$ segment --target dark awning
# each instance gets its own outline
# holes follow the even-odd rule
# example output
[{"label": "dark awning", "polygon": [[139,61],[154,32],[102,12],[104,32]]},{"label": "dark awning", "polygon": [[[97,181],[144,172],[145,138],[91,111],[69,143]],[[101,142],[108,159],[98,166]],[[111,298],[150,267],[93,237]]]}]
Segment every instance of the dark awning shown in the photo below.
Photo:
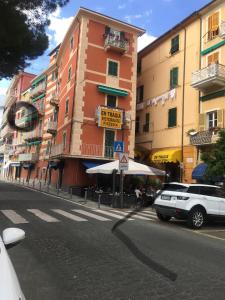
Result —
[{"label": "dark awning", "polygon": [[62,160],[52,160],[51,162],[50,160],[48,166],[51,170],[51,168],[55,169],[55,170],[59,168],[59,169],[63,169],[64,167],[64,161]]},{"label": "dark awning", "polygon": [[103,164],[106,162],[101,162],[95,161],[97,162],[93,161],[83,161],[82,163],[86,169],[92,168]]},{"label": "dark awning", "polygon": [[13,167],[17,167],[21,166],[21,163],[19,162],[14,162],[10,163],[10,166]]},{"label": "dark awning", "polygon": [[194,169],[192,173],[192,179],[199,180],[203,180],[204,178],[205,172],[206,174],[207,165],[206,163],[202,163],[198,165],[197,165]]},{"label": "dark awning", "polygon": [[23,166],[24,169],[30,169],[34,167],[34,164],[32,163],[24,163]]}]

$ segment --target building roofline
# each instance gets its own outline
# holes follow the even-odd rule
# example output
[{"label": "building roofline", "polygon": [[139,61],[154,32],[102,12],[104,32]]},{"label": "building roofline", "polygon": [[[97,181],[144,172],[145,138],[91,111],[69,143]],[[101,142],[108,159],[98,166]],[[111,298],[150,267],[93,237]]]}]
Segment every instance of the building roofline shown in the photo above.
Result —
[{"label": "building roofline", "polygon": [[54,53],[54,52],[60,48],[61,43],[59,43],[55,48],[51,50],[51,52],[47,55],[50,56]]},{"label": "building roofline", "polygon": [[154,41],[148,45],[140,51],[139,50],[138,56],[141,57],[145,56],[147,53],[153,49],[158,45],[169,37],[173,35],[179,30],[183,28],[187,25],[200,18],[201,14],[208,8],[213,4],[217,5],[220,4],[215,2],[222,2],[222,0],[213,0],[211,1],[199,9],[200,10],[195,11],[187,17],[180,22],[178,23],[159,37]]}]

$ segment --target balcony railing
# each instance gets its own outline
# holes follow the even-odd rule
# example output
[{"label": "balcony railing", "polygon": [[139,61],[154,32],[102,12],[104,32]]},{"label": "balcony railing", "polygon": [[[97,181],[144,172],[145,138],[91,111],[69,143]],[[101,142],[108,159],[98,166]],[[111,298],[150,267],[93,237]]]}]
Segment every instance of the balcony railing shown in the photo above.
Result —
[{"label": "balcony railing", "polygon": [[0,134],[1,138],[9,137],[13,135],[14,131],[8,124],[6,125],[1,129]]},{"label": "balcony railing", "polygon": [[43,116],[45,112],[45,109],[43,100],[42,99],[32,104],[36,107],[36,108],[38,111],[39,115]]},{"label": "balcony railing", "polygon": [[35,130],[33,131],[24,133],[24,135],[23,136],[25,141],[40,140],[42,139],[42,130]]},{"label": "balcony railing", "polygon": [[88,156],[96,157],[107,158],[113,158],[114,156],[114,151],[113,146],[107,146],[92,144],[82,144],[81,147],[81,155]]},{"label": "balcony railing", "polygon": [[34,98],[40,94],[44,93],[46,90],[46,83],[45,81],[39,84],[31,90],[30,94],[32,98]]},{"label": "balcony railing", "polygon": [[22,161],[26,162],[28,161],[30,162],[34,162],[38,161],[38,154],[36,153],[22,153],[24,154],[19,154],[18,159],[18,161]]},{"label": "balcony railing", "polygon": [[58,106],[59,104],[59,97],[57,95],[53,95],[50,99],[50,104],[54,106]]},{"label": "balcony railing", "polygon": [[197,71],[192,74],[192,81],[191,85],[195,88],[201,91],[205,92],[223,87],[225,87],[225,66],[220,64],[212,64],[207,67],[203,69]]},{"label": "balcony railing", "polygon": [[108,34],[105,39],[105,45],[104,43],[105,50],[112,50],[121,53],[127,53],[129,49],[129,42],[127,40],[123,39],[118,39],[116,36]]},{"label": "balcony railing", "polygon": [[219,138],[218,131],[208,130],[204,130],[206,131],[201,131],[195,134],[190,136],[190,144],[193,145],[198,146],[205,145],[209,145],[215,143],[218,139]]},{"label": "balcony railing", "polygon": [[54,134],[57,132],[57,122],[55,121],[49,121],[47,124],[47,133]]},{"label": "balcony railing", "polygon": [[223,22],[220,24],[219,33],[220,37],[223,39],[225,39],[225,22]]},{"label": "balcony railing", "polygon": [[[63,154],[64,149],[63,148],[63,144],[54,144],[56,145],[52,145],[51,148],[49,155],[51,157],[58,156],[62,154]],[[48,155],[47,152],[46,155]]]},{"label": "balcony railing", "polygon": [[13,150],[13,146],[10,144],[2,144],[4,145],[0,145],[0,153],[3,154],[9,154],[11,150],[12,151]]}]

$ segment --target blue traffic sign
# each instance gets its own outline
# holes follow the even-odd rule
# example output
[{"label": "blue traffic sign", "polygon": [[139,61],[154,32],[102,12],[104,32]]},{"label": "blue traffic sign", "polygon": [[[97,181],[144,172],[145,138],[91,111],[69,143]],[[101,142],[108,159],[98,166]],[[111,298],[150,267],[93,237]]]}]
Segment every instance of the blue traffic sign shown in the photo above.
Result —
[{"label": "blue traffic sign", "polygon": [[121,141],[114,141],[114,152],[124,152],[124,143]]}]

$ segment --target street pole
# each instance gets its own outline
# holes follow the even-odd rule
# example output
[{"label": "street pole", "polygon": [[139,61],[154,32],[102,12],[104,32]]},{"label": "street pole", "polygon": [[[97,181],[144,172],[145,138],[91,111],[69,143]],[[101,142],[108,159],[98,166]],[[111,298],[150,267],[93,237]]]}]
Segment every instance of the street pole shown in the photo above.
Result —
[{"label": "street pole", "polygon": [[123,197],[124,199],[123,195],[124,197],[123,192],[123,170],[121,170],[120,173],[120,196],[121,208],[123,208],[123,199],[124,201]]}]

